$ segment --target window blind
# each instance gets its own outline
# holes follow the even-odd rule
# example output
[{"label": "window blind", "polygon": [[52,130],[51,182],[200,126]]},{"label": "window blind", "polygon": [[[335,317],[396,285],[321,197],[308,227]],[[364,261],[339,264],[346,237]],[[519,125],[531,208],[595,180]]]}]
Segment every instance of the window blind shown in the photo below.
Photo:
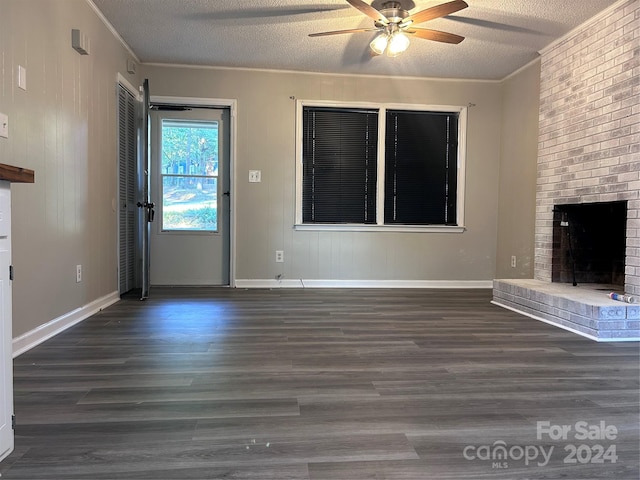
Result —
[{"label": "window blind", "polygon": [[376,224],[377,143],[378,139],[378,110],[303,107],[303,201],[302,210],[304,223],[343,223]]},{"label": "window blind", "polygon": [[385,224],[456,225],[457,154],[458,114],[446,112],[431,112],[388,110],[386,116],[385,161],[385,197],[384,214]]}]

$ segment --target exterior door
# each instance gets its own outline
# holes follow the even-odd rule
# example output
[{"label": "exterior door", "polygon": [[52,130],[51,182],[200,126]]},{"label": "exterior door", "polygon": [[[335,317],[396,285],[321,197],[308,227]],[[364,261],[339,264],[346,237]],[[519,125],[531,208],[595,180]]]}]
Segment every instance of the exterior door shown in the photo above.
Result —
[{"label": "exterior door", "polygon": [[151,235],[151,285],[229,285],[230,273],[229,227],[230,223],[230,179],[228,123],[229,113],[227,109],[164,107],[151,107],[151,176],[152,188],[151,197],[157,212]]},{"label": "exterior door", "polygon": [[151,164],[149,142],[150,118],[150,96],[148,79],[145,78],[142,89],[142,125],[140,137],[139,157],[138,166],[138,191],[141,199],[137,202],[140,214],[138,220],[141,242],[141,279],[142,285],[141,300],[148,298],[150,289],[150,244],[151,224],[154,219],[154,205],[150,198],[149,180]]}]

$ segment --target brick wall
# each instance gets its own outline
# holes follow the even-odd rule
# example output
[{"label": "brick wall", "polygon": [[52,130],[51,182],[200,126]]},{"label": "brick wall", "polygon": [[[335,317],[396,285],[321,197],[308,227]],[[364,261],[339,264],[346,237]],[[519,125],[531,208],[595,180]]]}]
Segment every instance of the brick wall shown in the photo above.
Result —
[{"label": "brick wall", "polygon": [[640,295],[640,0],[630,0],[617,4],[560,42],[549,47],[542,52],[539,144],[536,204],[535,263],[534,274],[537,280],[551,281],[552,238],[553,205],[628,200],[625,269],[625,288],[627,292]]}]

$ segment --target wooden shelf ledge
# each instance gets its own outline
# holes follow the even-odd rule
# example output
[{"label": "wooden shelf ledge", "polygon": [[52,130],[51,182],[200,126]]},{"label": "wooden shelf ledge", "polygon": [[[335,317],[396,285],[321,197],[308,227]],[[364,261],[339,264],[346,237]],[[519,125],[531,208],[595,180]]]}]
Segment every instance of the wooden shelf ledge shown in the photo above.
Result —
[{"label": "wooden shelf ledge", "polygon": [[5,164],[0,164],[0,180],[16,183],[35,183],[35,174],[33,170],[23,168]]}]

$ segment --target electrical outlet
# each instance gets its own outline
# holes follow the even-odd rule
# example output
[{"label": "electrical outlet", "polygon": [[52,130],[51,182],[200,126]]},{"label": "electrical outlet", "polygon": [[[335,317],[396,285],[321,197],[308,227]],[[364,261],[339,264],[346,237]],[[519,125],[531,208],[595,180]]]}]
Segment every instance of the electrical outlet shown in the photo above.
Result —
[{"label": "electrical outlet", "polygon": [[259,170],[250,170],[249,173],[249,182],[252,183],[260,183],[261,181],[261,171]]},{"label": "electrical outlet", "polygon": [[275,252],[275,259],[276,263],[283,263],[284,261],[284,251],[280,250],[279,250]]},{"label": "electrical outlet", "polygon": [[76,265],[76,283],[80,283],[82,280],[82,265]]},{"label": "electrical outlet", "polygon": [[512,268],[516,268],[517,264],[517,259],[515,255],[511,256],[511,266]]}]

